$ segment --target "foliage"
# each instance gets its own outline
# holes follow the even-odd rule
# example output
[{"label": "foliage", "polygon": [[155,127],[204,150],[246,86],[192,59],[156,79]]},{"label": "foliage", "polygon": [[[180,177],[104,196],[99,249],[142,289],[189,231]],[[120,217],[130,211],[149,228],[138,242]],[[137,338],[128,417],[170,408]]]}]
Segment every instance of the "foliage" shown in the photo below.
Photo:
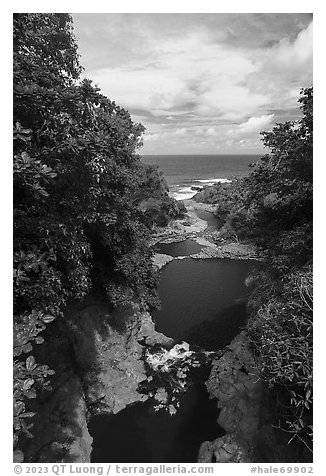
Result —
[{"label": "foliage", "polygon": [[33,310],[30,314],[18,316],[14,316],[14,341],[13,346],[15,362],[14,369],[14,407],[13,411],[14,421],[14,445],[16,446],[18,442],[18,435],[22,433],[29,437],[32,436],[29,430],[33,425],[27,421],[35,414],[26,410],[25,400],[36,398],[36,391],[41,388],[46,389],[50,389],[49,381],[46,379],[48,375],[53,375],[54,372],[45,365],[40,365],[35,362],[35,358],[32,354],[25,359],[22,354],[29,354],[32,350],[32,344],[42,344],[45,340],[38,334],[45,329],[45,323],[49,323],[53,320],[53,316],[47,315]]},{"label": "foliage", "polygon": [[312,87],[301,90],[300,104],[303,115],[299,121],[279,123],[271,131],[262,133],[264,145],[270,149],[269,153],[262,157],[256,164],[252,164],[248,175],[240,179],[233,180],[232,184],[220,184],[206,189],[201,193],[196,195],[198,200],[204,199],[217,204],[216,215],[226,223],[228,229],[232,229],[239,238],[254,238],[258,244],[268,251],[275,271],[279,270],[280,274],[289,271],[293,265],[301,266],[311,257],[312,243],[312,149],[313,145],[312,116],[312,102],[313,96]]},{"label": "foliage", "polygon": [[166,226],[171,219],[179,218],[184,216],[186,209],[183,202],[178,202],[169,196],[169,191],[168,186],[162,172],[158,168],[157,166],[149,165],[145,165],[142,171],[141,179],[142,181],[139,189],[138,200],[138,205],[140,209],[144,214],[146,224],[151,228],[155,226]]},{"label": "foliage", "polygon": [[247,177],[241,178],[234,178],[231,183],[220,183],[204,187],[203,190],[195,195],[194,200],[217,205],[214,215],[223,223],[220,230],[219,237],[225,239],[238,239],[242,237],[249,237],[251,229],[249,223],[251,216],[251,212],[246,205],[248,190],[246,184]]},{"label": "foliage", "polygon": [[300,99],[302,118],[294,122],[279,123],[269,132],[262,132],[264,145],[271,150],[252,166],[248,175],[225,186],[216,186],[202,194],[212,203],[217,203],[216,215],[225,222],[220,231],[220,237],[231,239],[250,239],[263,248],[267,261],[264,271],[257,272],[255,279],[258,284],[250,299],[250,316],[247,329],[262,377],[273,389],[277,411],[277,420],[275,424],[291,435],[291,439],[298,439],[305,449],[311,450],[312,424],[312,207],[313,193],[312,189],[313,127],[312,105],[313,95],[312,87],[301,90]]},{"label": "foliage", "polygon": [[267,275],[260,290],[260,305],[251,315],[248,325],[248,333],[252,340],[254,352],[258,359],[262,377],[273,387],[275,397],[279,427],[291,435],[290,440],[297,439],[305,449],[312,451],[312,246],[312,100],[312,88],[301,90],[300,102],[303,116],[297,123],[277,124],[270,133],[263,132],[263,143],[272,150],[252,170],[247,180],[247,207],[254,210],[249,221],[252,232],[256,235],[258,243],[266,250],[268,256]]},{"label": "foliage", "polygon": [[[47,378],[52,372],[47,366],[36,363],[34,344],[45,344],[40,334],[51,320],[63,316],[63,309],[69,300],[82,298],[91,291],[103,293],[114,307],[137,299],[144,307],[157,305],[157,277],[151,263],[152,252],[149,247],[148,219],[140,207],[143,192],[148,201],[157,183],[162,189],[162,181],[158,172],[148,170],[141,162],[137,152],[142,143],[143,125],[132,122],[128,112],[103,95],[89,80],[80,81],[81,69],[69,14],[14,14],[14,166],[14,312],[15,364],[14,372],[15,404],[15,449],[22,433],[29,435],[30,424],[24,422],[33,416],[28,410],[28,399],[49,386]],[[175,213],[163,189],[166,206],[165,214]]]},{"label": "foliage", "polygon": [[[232,185],[229,182],[223,183],[220,182],[212,185],[206,185],[199,191],[194,195],[193,199],[198,202],[212,204],[219,204],[221,200],[228,196],[231,190]],[[227,194],[225,193],[227,188]]]},{"label": "foliage", "polygon": [[[261,376],[273,390],[276,398],[276,416],[279,427],[301,441],[308,448],[312,450],[312,399],[313,387],[312,376],[313,370],[312,366],[313,358],[312,325],[312,267],[308,266],[287,276],[280,282],[272,283],[265,279],[262,286],[255,292],[251,299],[251,304],[256,307],[256,312],[252,312],[252,316],[247,325],[247,333],[251,342]],[[254,301],[259,293],[259,305]]]}]

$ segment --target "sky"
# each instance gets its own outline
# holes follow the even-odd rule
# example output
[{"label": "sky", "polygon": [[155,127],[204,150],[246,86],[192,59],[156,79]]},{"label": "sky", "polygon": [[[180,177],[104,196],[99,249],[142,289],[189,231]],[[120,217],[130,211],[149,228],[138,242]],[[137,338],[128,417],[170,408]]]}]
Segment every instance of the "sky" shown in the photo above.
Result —
[{"label": "sky", "polygon": [[300,115],[298,100],[300,88],[312,86],[312,14],[297,13],[204,13],[82,13],[73,15],[74,31],[79,47],[80,60],[85,69],[83,74],[101,88],[102,93],[129,111],[134,121],[142,123],[146,128],[141,154],[250,154],[264,152],[259,131],[271,130],[275,123],[298,119]]}]

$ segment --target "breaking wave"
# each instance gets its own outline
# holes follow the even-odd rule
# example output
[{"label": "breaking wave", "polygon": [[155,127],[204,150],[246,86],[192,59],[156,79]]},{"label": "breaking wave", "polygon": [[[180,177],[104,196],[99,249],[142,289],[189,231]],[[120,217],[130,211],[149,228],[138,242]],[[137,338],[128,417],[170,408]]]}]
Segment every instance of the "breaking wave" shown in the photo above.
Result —
[{"label": "breaking wave", "polygon": [[178,184],[170,188],[170,196],[177,200],[186,200],[191,198],[201,189],[205,186],[213,185],[219,183],[231,183],[231,180],[224,178],[213,178],[209,179],[197,179],[187,186],[182,185]]}]

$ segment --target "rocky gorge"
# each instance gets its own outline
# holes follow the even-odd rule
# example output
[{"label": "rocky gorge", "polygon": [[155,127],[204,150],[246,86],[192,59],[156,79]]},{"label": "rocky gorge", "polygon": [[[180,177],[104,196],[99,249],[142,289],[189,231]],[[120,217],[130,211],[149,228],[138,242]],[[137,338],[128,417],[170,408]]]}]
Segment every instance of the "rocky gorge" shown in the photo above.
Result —
[{"label": "rocky gorge", "polygon": [[[209,360],[212,367],[206,385],[211,398],[216,399],[219,412],[218,425],[225,430],[225,435],[209,442],[203,442],[199,449],[198,462],[253,462],[257,452],[257,436],[266,418],[262,409],[265,404],[266,390],[259,378],[244,333],[240,333],[222,352],[193,352],[187,343],[177,344],[169,337],[156,331],[151,315],[136,305],[112,312],[105,303],[91,296],[81,303],[71,305],[64,321],[57,330],[57,341],[52,344],[62,348],[61,357],[53,366],[57,374],[52,383],[53,390],[51,396],[46,395],[36,403],[38,416],[35,425],[35,433],[43,436],[27,442],[25,450],[26,461],[43,462],[87,462],[91,461],[92,439],[87,426],[91,418],[102,414],[113,415],[138,402],[144,402],[150,398],[156,401],[157,408],[166,407],[171,414],[177,411],[177,399],[173,392],[169,395],[164,385],[151,385],[155,373],[164,371],[167,376],[174,367],[175,388],[186,390],[188,369]],[[214,243],[217,231],[207,231],[207,223],[196,215],[196,207],[210,211],[211,207],[189,201],[187,205],[187,216],[181,220],[174,220],[165,229],[158,229],[152,240],[152,245],[193,240],[203,248],[189,257],[195,259],[223,258],[259,260],[263,258],[254,247],[247,243]],[[186,257],[156,253],[153,259],[154,266],[161,269],[171,261],[184,259]]]}]

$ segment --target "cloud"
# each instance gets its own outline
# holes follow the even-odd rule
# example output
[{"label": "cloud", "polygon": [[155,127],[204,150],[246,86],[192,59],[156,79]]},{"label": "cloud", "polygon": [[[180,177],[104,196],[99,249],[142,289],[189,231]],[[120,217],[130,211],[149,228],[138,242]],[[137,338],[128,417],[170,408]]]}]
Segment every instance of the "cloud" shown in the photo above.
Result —
[{"label": "cloud", "polygon": [[238,132],[241,134],[251,134],[255,132],[259,132],[263,130],[265,128],[270,125],[274,117],[274,114],[271,114],[267,115],[263,115],[259,117],[253,117],[249,118],[246,122],[239,124],[238,128]]},{"label": "cloud", "polygon": [[238,85],[236,81],[232,82],[222,80],[218,81],[205,93],[201,96],[200,101],[195,111],[200,115],[205,116],[217,116],[223,119],[232,121],[236,120],[240,120],[249,113],[255,112],[260,107],[269,103],[269,97],[263,94],[250,91],[248,87]]},{"label": "cloud", "polygon": [[186,113],[194,113],[200,116],[213,116],[233,120],[253,111],[269,102],[268,96],[250,90],[245,84],[247,76],[255,72],[257,67],[253,59],[246,53],[210,43],[207,35],[194,32],[173,41],[169,39],[163,42],[153,41],[151,47],[151,54],[160,60],[145,68],[133,67],[131,63],[126,71],[124,67],[119,70],[106,67],[91,72],[91,76],[108,95],[127,108],[148,109],[154,115],[169,116]]},{"label": "cloud", "polygon": [[210,129],[209,127],[206,131],[206,136],[216,136],[216,129],[212,127]]},{"label": "cloud", "polygon": [[313,28],[312,21],[293,38],[285,37],[281,38],[269,48],[262,50],[256,51],[256,60],[258,68],[256,73],[251,75],[247,79],[247,86],[251,89],[269,96],[270,100],[270,106],[268,109],[290,110],[295,111],[298,117],[298,106],[297,101],[301,88],[312,86],[313,74],[313,43],[312,38]]},{"label": "cloud", "polygon": [[299,113],[297,99],[301,88],[312,84],[312,26],[311,15],[303,14],[88,14],[77,14],[76,18],[77,34],[82,55],[82,62],[86,68],[85,75],[99,85],[105,95],[130,111],[132,117],[143,122],[147,130],[144,141],[146,153],[159,150],[187,152],[198,149],[198,143],[207,152],[215,153],[217,147],[232,151],[232,147],[261,149],[258,132],[270,126],[274,122],[297,118]]},{"label": "cloud", "polygon": [[292,42],[287,39],[282,39],[276,46],[272,48],[270,56],[271,67],[275,68],[279,71],[280,69],[284,73],[289,73],[293,75],[298,72],[303,73],[305,68],[310,76],[312,72],[313,46],[313,24],[311,22],[306,29],[301,31],[293,42]]}]

